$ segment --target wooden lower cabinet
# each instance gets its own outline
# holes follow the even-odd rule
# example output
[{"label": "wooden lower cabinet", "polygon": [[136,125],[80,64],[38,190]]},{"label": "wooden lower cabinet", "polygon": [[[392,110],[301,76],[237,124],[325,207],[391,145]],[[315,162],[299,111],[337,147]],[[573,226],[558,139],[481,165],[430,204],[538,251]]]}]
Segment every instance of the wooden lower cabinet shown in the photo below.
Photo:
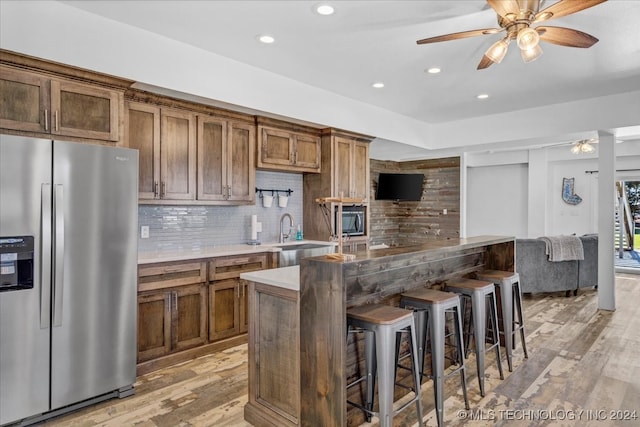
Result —
[{"label": "wooden lower cabinet", "polygon": [[219,281],[209,285],[209,340],[214,341],[229,337],[240,333],[240,286],[238,278]]},{"label": "wooden lower cabinet", "polygon": [[138,296],[138,352],[137,359],[138,363],[169,354],[171,350],[171,304],[172,296],[171,292],[161,291],[159,292],[148,292]]},{"label": "wooden lower cabinet", "polygon": [[247,332],[248,328],[248,305],[247,286],[245,281],[237,279],[227,279],[209,285],[209,341],[215,341],[239,334]]},{"label": "wooden lower cabinet", "polygon": [[189,348],[204,344],[207,337],[207,290],[205,284],[201,284],[141,293],[138,298],[138,363],[142,362]]},{"label": "wooden lower cabinet", "polygon": [[209,353],[245,343],[249,317],[247,283],[239,277],[241,273],[277,267],[277,254],[265,253],[219,257],[201,260],[192,260],[140,265],[138,275],[138,375],[143,374]]},{"label": "wooden lower cabinet", "polygon": [[249,342],[248,346],[249,356],[249,395],[244,414],[244,419],[256,427],[289,426],[300,426],[300,292],[255,282],[248,282],[249,308],[254,315],[249,321]]}]

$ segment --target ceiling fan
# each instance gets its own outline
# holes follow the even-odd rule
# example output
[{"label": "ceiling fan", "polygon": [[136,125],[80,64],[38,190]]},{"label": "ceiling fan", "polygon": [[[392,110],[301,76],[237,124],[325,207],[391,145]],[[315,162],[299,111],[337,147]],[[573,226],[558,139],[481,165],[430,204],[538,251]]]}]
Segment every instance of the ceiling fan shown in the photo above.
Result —
[{"label": "ceiling fan", "polygon": [[477,67],[478,70],[487,68],[495,63],[500,63],[506,54],[510,42],[515,39],[521,51],[521,55],[524,62],[530,62],[536,59],[543,53],[539,45],[540,40],[563,46],[585,48],[591,47],[598,39],[586,33],[576,30],[562,27],[548,26],[538,26],[534,28],[533,25],[544,21],[569,15],[605,2],[607,0],[560,0],[547,8],[539,10],[546,0],[487,0],[488,5],[497,13],[499,28],[480,29],[449,34],[418,40],[419,45],[491,34],[507,31],[505,37],[495,43],[486,51]]}]

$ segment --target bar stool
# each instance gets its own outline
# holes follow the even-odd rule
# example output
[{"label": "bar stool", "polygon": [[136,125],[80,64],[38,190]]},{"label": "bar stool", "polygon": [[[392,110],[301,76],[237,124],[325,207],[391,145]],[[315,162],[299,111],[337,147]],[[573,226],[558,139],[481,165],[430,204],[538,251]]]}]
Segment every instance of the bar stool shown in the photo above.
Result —
[{"label": "bar stool", "polygon": [[[491,282],[463,278],[446,281],[446,291],[454,292],[462,296],[462,312],[465,312],[465,299],[471,298],[471,318],[469,323],[473,324],[474,332],[475,350],[480,391],[481,397],[485,396],[484,378],[485,364],[485,353],[495,347],[496,357],[500,378],[504,380],[500,352],[500,342],[498,336],[498,328],[497,307],[495,291],[495,285]],[[486,323],[487,315],[486,308],[487,302],[489,305],[489,319],[491,323],[492,341],[490,346],[486,348]],[[468,350],[468,345],[464,347]]]},{"label": "bar stool", "polygon": [[[498,270],[485,270],[477,273],[477,279],[493,282],[497,286],[500,291],[500,295],[503,324],[503,334],[505,338],[505,346],[507,355],[508,369],[512,373],[512,349],[515,348],[515,335],[519,330],[525,359],[528,358],[525,340],[524,321],[522,306],[522,296],[518,273]],[[518,320],[515,319],[514,312],[517,313]]]},{"label": "bar stool", "polygon": [[[365,355],[366,375],[347,385],[347,389],[363,380],[367,382],[365,404],[361,405],[347,400],[348,403],[363,410],[367,416],[369,422],[372,415],[378,415],[381,427],[392,426],[393,417],[412,403],[416,403],[418,418],[422,423],[421,390],[420,378],[418,374],[417,343],[415,331],[415,321],[412,311],[381,304],[371,304],[347,309],[347,333],[360,332],[365,332]],[[412,367],[415,397],[396,410],[393,409],[394,397],[395,376],[396,370],[394,364],[397,356],[394,352],[396,347],[395,343],[400,337],[400,333],[410,333],[410,348],[412,356]],[[376,369],[379,382],[378,391],[379,413],[373,411],[374,390]]]},{"label": "bar stool", "polygon": [[420,379],[425,374],[423,369],[426,340],[426,333],[428,334],[431,345],[432,373],[434,384],[434,393],[436,413],[438,426],[443,426],[443,403],[445,344],[446,313],[450,312],[454,313],[454,331],[456,346],[460,361],[460,367],[447,374],[450,375],[460,371],[463,395],[466,409],[470,409],[467,395],[466,374],[464,360],[464,348],[462,340],[462,329],[460,303],[460,298],[457,294],[424,288],[401,293],[400,307],[413,309],[418,323],[424,325],[422,330],[427,332],[424,334],[420,334],[418,347],[420,364]]}]

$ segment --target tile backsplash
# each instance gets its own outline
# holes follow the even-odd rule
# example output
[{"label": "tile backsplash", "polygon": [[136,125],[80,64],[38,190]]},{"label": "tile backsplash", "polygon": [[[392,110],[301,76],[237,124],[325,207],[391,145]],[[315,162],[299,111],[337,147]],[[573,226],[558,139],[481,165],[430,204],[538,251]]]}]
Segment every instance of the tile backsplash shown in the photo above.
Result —
[{"label": "tile backsplash", "polygon": [[[139,205],[138,211],[139,219],[139,227],[149,226],[149,239],[140,239],[140,228],[138,232],[138,252],[150,252],[198,251],[204,248],[247,243],[251,237],[251,215],[256,214],[259,222],[262,222],[262,232],[258,234],[258,239],[264,243],[278,242],[280,216],[286,212],[291,214],[294,220],[294,230],[290,238],[295,240],[295,229],[298,223],[302,228],[303,200],[303,175],[278,172],[256,171],[256,187],[270,189],[293,190],[286,208],[280,208],[276,198],[270,208],[263,207],[262,199],[256,193],[256,204],[245,206],[177,206]],[[285,233],[288,225],[288,220],[285,220]]]}]

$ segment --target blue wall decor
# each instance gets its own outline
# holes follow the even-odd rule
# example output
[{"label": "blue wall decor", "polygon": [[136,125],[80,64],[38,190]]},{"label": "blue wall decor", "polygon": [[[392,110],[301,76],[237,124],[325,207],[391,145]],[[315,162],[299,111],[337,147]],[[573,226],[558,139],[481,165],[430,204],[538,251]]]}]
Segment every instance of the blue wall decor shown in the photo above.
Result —
[{"label": "blue wall decor", "polygon": [[574,190],[574,186],[575,178],[563,178],[562,193],[562,198],[565,203],[572,205],[576,205],[581,203],[582,199],[579,195],[575,194]]}]

